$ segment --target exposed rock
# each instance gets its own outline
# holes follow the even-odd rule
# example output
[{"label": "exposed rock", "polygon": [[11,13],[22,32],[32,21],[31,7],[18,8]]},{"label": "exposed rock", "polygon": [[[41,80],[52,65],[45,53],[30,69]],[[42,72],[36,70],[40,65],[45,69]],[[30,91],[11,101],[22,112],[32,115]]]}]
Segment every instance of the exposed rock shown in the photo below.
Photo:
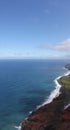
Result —
[{"label": "exposed rock", "polygon": [[61,121],[59,130],[70,130],[70,107],[69,107],[65,110],[64,110],[61,116]]},{"label": "exposed rock", "polygon": [[66,65],[65,64],[65,69],[66,67],[69,71],[70,69],[70,63]]}]

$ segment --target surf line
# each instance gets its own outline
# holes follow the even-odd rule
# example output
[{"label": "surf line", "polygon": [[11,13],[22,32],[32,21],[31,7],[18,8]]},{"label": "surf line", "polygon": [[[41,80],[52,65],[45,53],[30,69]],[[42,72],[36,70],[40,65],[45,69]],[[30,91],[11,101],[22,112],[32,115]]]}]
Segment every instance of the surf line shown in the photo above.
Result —
[{"label": "surf line", "polygon": [[55,84],[55,89],[51,92],[49,96],[44,102],[45,103],[40,104],[42,105],[37,106],[37,109],[43,106],[52,102],[54,98],[58,97],[60,94],[60,88],[62,87],[58,82],[58,81],[61,77],[66,76],[70,74],[70,71],[69,71],[63,75],[58,77],[54,80]]}]

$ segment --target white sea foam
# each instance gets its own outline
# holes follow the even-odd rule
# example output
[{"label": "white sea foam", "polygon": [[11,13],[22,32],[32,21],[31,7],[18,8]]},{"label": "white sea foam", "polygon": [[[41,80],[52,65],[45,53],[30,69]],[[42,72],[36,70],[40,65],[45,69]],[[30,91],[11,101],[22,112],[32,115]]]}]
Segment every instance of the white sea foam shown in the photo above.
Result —
[{"label": "white sea foam", "polygon": [[38,108],[47,104],[53,101],[53,99],[59,96],[60,92],[59,92],[61,85],[56,81],[60,78],[61,78],[61,76],[59,77],[54,80],[55,84],[56,84],[55,89],[56,90],[53,90],[48,98],[49,99],[46,99],[44,103],[42,105],[38,106]]},{"label": "white sea foam", "polygon": [[63,69],[68,71],[68,69],[64,67],[63,68]]},{"label": "white sea foam", "polygon": [[64,106],[64,110],[68,108],[70,105],[69,103],[68,105]]},{"label": "white sea foam", "polygon": [[29,114],[32,114],[32,111],[30,111]]},{"label": "white sea foam", "polygon": [[70,74],[70,71],[69,71],[65,74],[63,75],[66,76]]},{"label": "white sea foam", "polygon": [[54,90],[52,91],[50,95],[45,101],[42,105],[37,106],[37,109],[40,108],[40,107],[45,105],[53,101],[53,99],[59,96],[60,92],[61,85],[58,83],[58,79],[59,79],[64,76],[66,76],[70,74],[70,71],[66,71],[68,72],[66,73],[62,76],[57,77],[54,81],[56,85]]},{"label": "white sea foam", "polygon": [[13,127],[19,130],[21,130],[21,125],[19,126],[15,126]]}]

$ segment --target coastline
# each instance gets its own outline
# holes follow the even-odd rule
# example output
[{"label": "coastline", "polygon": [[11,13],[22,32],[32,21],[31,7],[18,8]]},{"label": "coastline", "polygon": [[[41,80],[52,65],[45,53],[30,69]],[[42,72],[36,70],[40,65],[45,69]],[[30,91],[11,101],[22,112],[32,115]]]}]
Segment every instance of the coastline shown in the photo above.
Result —
[{"label": "coastline", "polygon": [[[47,103],[51,103],[52,102],[54,98],[58,97],[60,93],[60,88],[62,87],[61,84],[60,85],[58,81],[61,77],[66,76],[70,74],[70,71],[69,70],[65,68],[65,70],[69,71],[65,73],[61,76],[57,76],[59,77],[55,78],[54,82],[55,84],[55,88],[50,94],[48,98],[40,105],[38,105],[36,109],[38,109],[43,106],[49,104]],[[31,111],[30,114],[32,113]]]},{"label": "coastline", "polygon": [[[60,117],[62,112],[63,111],[68,109],[69,107],[69,103],[68,105],[64,107],[65,97],[65,91],[62,85],[63,84],[60,84],[59,80],[61,80],[61,78],[70,74],[69,70],[68,73],[67,73],[62,76],[57,77],[54,81],[56,85],[55,91],[54,89],[53,91],[50,95],[46,102],[45,102],[41,105],[34,111],[31,113],[30,114],[27,119],[23,121],[21,125],[21,129],[19,130],[37,130],[35,129],[42,130],[40,129],[45,130],[55,130],[57,129],[56,126],[52,125],[53,122],[55,125],[55,122],[58,127],[59,125],[60,119],[57,117]],[[47,119],[45,116],[45,115],[48,117]],[[55,114],[56,112],[56,116]],[[49,123],[50,122],[52,123]]]}]

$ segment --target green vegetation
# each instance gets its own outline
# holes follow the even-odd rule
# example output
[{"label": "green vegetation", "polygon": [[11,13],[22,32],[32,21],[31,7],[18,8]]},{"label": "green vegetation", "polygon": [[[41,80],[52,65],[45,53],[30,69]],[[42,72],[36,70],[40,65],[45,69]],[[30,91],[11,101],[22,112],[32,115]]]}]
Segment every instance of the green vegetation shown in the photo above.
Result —
[{"label": "green vegetation", "polygon": [[61,79],[61,84],[63,84],[65,88],[70,90],[70,75],[66,76],[63,76]]},{"label": "green vegetation", "polygon": [[59,81],[60,81],[60,83],[65,89],[64,88],[65,98],[65,102],[69,104],[70,102],[70,73],[69,75],[61,77]]}]

